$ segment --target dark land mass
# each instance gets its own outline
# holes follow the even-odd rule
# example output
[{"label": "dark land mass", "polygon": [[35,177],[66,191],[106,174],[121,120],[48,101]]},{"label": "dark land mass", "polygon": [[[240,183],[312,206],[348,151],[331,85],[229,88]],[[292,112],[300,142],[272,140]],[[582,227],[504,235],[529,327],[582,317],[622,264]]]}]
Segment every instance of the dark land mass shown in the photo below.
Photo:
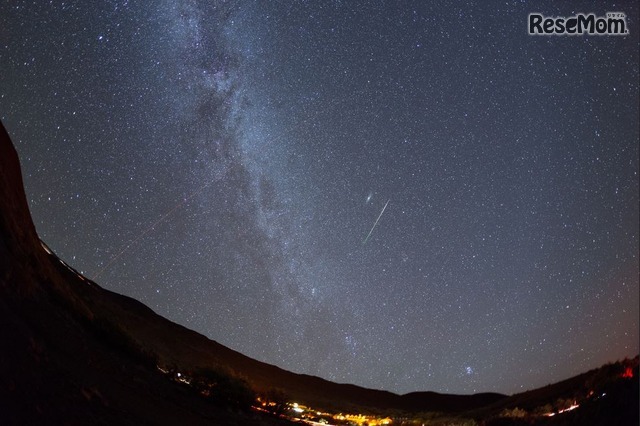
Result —
[{"label": "dark land mass", "polygon": [[[489,424],[586,424],[638,424],[638,359],[604,367],[547,387],[508,397],[500,394],[449,395],[432,392],[417,392],[404,395],[331,382],[317,377],[293,373],[250,358],[160,316],[138,301],[102,288],[67,265],[40,241],[31,218],[25,196],[18,156],[3,126],[0,130],[0,424],[266,424],[290,424],[288,420],[254,410],[256,398],[299,402],[308,406],[334,412],[361,412],[391,415],[400,423],[429,412]],[[586,402],[577,410],[552,417],[543,417],[540,410],[559,410],[572,398]],[[621,379],[630,364],[633,377]],[[536,410],[540,411],[536,417],[529,416]]]}]

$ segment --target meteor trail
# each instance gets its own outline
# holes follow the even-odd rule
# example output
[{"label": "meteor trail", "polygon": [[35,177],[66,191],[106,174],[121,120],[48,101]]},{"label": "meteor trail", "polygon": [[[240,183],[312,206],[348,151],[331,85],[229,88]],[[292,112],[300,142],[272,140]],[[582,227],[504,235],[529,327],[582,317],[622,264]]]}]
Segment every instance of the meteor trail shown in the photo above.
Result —
[{"label": "meteor trail", "polygon": [[110,259],[108,263],[100,270],[97,273],[93,278],[94,280],[99,278],[110,266],[134,245],[152,231],[160,224],[175,213],[179,209],[189,202],[193,198],[209,186],[212,182],[209,182],[194,191],[188,196],[176,204],[172,209],[167,212],[149,227],[135,237],[114,256]]},{"label": "meteor trail", "polygon": [[366,244],[366,243],[376,226],[381,217],[390,201],[390,198],[386,203],[383,208],[373,225],[370,231],[365,239],[364,238],[363,245]]}]

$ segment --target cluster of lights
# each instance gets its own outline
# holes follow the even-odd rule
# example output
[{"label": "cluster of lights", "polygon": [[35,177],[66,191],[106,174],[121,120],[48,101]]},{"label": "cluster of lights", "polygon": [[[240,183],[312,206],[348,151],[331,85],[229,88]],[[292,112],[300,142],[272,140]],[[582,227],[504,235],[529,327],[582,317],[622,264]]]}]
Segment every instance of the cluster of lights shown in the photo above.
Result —
[{"label": "cluster of lights", "polygon": [[[388,425],[392,424],[392,419],[387,417],[381,419],[376,417],[360,414],[333,414],[320,412],[294,402],[290,404],[291,410],[302,417],[322,417],[320,416],[328,417],[341,422],[347,421],[359,425],[377,426]],[[326,422],[326,419],[321,419],[320,422]]]},{"label": "cluster of lights", "polygon": [[579,407],[579,403],[578,405],[575,401],[570,407],[563,409],[559,410],[557,413],[555,412],[545,414],[545,416],[550,417],[554,416],[557,414],[561,414],[566,412],[571,411]]}]

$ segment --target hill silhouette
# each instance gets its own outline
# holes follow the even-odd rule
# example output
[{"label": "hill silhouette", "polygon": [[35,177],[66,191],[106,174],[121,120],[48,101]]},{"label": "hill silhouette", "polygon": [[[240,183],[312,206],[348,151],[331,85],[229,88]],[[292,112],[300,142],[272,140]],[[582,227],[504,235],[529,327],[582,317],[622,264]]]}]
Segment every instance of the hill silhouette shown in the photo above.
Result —
[{"label": "hill silhouette", "polygon": [[[532,410],[553,400],[571,397],[599,372],[586,373],[573,381],[510,397],[495,393],[468,395],[449,395],[432,392],[416,392],[404,395],[331,382],[317,377],[295,373],[252,359],[158,315],[145,305],[131,298],[107,290],[83,276],[56,256],[39,238],[31,218],[23,186],[18,156],[4,127],[0,128],[0,343],[0,423],[5,424],[213,424],[289,424],[286,419],[266,415],[251,408],[259,396],[277,395],[284,400],[338,412],[375,412],[396,413],[399,418],[426,412],[434,412],[479,419],[510,419],[499,414],[518,408]],[[636,387],[623,392],[637,395],[637,358],[635,365]]]}]

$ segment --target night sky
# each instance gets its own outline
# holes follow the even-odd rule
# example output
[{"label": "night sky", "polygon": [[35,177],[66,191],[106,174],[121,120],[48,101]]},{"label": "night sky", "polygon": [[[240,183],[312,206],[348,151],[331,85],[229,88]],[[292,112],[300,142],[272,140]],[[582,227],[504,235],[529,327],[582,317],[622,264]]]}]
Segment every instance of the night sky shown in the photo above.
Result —
[{"label": "night sky", "polygon": [[[463,393],[490,391],[511,393],[544,385],[639,352],[638,205],[639,78],[638,3],[578,2],[494,2],[262,1],[226,2],[204,1],[38,1],[3,1],[0,6],[0,116],[19,150],[31,213],[41,238],[65,261],[108,289],[139,299],[157,312],[249,356],[294,371],[401,393],[417,390]],[[624,11],[630,36],[528,36],[527,16],[533,12],[554,16]]]}]

